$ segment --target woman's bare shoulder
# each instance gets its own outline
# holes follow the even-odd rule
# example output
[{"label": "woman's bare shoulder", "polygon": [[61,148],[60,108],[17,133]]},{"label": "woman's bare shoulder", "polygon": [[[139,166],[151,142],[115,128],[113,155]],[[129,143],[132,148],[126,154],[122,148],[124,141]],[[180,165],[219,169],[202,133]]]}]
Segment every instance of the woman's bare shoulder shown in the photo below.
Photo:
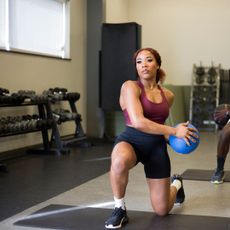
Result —
[{"label": "woman's bare shoulder", "polygon": [[174,93],[170,90],[165,87],[163,87],[161,86],[162,89],[165,94],[170,97],[174,97]]},{"label": "woman's bare shoulder", "polygon": [[122,109],[122,110],[126,109],[128,101],[133,100],[134,97],[138,97],[140,93],[140,88],[138,86],[136,81],[131,80],[127,80],[122,84],[120,96],[120,105]]},{"label": "woman's bare shoulder", "polygon": [[171,106],[172,102],[173,103],[175,95],[174,94],[172,91],[164,87],[161,87],[167,99]]},{"label": "woman's bare shoulder", "polygon": [[126,80],[123,84],[123,86],[136,86],[137,85],[137,81],[135,80]]},{"label": "woman's bare shoulder", "polygon": [[138,88],[137,81],[133,80],[129,80],[125,81],[122,85],[122,90],[127,89],[133,89],[134,90]]}]

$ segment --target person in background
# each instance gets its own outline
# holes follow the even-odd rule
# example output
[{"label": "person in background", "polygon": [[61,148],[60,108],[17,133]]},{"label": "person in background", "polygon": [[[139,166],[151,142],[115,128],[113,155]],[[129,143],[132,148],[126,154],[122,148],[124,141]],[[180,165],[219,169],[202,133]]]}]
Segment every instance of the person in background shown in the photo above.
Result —
[{"label": "person in background", "polygon": [[220,184],[224,182],[224,168],[226,157],[229,151],[230,141],[230,105],[228,104],[222,104],[218,106],[217,107],[214,112],[214,120],[218,126],[219,132],[219,134],[217,146],[217,159],[216,163],[217,165],[211,178],[211,183],[218,184]]},{"label": "person in background", "polygon": [[156,214],[162,216],[167,215],[175,203],[183,203],[185,198],[182,179],[181,175],[173,175],[171,179],[171,170],[170,159],[167,150],[167,139],[169,135],[174,135],[185,140],[188,145],[197,138],[194,128],[188,128],[189,121],[182,123],[175,128],[164,124],[168,117],[170,108],[173,104],[174,94],[169,90],[160,85],[163,81],[165,77],[165,73],[161,67],[161,59],[160,55],[155,49],[149,48],[143,48],[136,51],[133,58],[138,76],[137,81],[128,80],[124,82],[121,88],[119,102],[124,115],[126,126],[125,131],[116,138],[111,157],[110,180],[115,203],[115,207],[110,217],[106,221],[104,226],[108,229],[114,229],[121,228],[128,220],[125,202],[125,196],[129,175],[129,171],[140,162],[144,165],[144,169],[147,183],[149,188],[151,204]]}]

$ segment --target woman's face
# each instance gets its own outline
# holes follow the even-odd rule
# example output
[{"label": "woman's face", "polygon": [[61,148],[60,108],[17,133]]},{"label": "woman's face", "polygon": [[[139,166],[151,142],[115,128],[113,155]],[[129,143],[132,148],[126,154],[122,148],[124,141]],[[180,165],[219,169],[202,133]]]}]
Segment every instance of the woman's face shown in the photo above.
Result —
[{"label": "woman's face", "polygon": [[143,50],[137,55],[136,60],[136,67],[138,74],[141,79],[146,79],[146,80],[155,78],[157,70],[158,68],[159,70],[159,66],[154,56],[151,52],[147,50]]}]

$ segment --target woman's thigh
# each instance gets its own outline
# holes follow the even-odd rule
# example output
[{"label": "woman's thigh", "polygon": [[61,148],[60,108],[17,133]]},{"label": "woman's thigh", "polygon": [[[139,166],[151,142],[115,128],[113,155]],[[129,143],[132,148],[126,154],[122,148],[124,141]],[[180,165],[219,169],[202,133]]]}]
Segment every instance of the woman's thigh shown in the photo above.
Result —
[{"label": "woman's thigh", "polygon": [[130,169],[136,165],[137,161],[136,153],[135,152],[132,146],[128,143],[124,141],[122,141],[118,143],[114,146],[112,153],[112,164],[117,164],[122,165]]},{"label": "woman's thigh", "polygon": [[160,209],[168,209],[170,196],[170,178],[156,179],[151,179],[147,178],[147,182],[149,187],[150,195],[151,202],[152,206],[156,211]]}]

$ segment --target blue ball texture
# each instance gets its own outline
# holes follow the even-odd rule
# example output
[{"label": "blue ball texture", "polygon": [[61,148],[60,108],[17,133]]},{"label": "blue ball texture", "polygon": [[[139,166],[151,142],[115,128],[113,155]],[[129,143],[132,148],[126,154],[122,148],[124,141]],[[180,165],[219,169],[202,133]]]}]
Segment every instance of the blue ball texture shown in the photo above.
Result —
[{"label": "blue ball texture", "polygon": [[[187,144],[183,138],[179,138],[175,136],[171,135],[169,137],[169,144],[174,151],[181,154],[188,154],[192,152],[198,147],[200,140],[200,135],[198,131],[196,133],[198,136],[198,138],[193,138],[197,141],[195,142],[190,141],[190,146],[188,145]],[[189,124],[188,127],[197,128],[191,124]]]}]

